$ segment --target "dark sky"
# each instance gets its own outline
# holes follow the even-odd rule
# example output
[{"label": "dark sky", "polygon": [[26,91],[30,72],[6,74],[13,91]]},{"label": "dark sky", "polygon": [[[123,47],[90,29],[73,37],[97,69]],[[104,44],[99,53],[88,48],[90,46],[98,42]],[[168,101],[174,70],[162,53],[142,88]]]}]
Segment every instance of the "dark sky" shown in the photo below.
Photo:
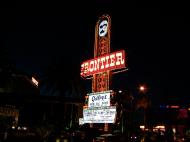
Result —
[{"label": "dark sky", "polygon": [[189,45],[189,19],[188,10],[185,4],[171,2],[173,3],[140,2],[136,1],[132,2],[122,2],[120,1],[114,2],[110,0],[99,0],[95,1],[79,3],[72,2],[67,4],[57,3],[25,3],[24,9],[20,3],[9,5],[5,8],[1,8],[1,23],[2,23],[0,36],[1,40],[1,60],[9,62],[19,69],[30,74],[36,74],[41,78],[49,68],[53,67],[65,74],[73,76],[79,76],[80,67],[80,63],[93,57],[93,52],[95,24],[99,17],[105,13],[110,15],[112,19],[111,32],[111,51],[115,51],[123,48],[127,54],[128,71],[124,73],[118,74],[113,76],[113,87],[116,89],[128,89],[132,91],[136,90],[140,83],[144,83],[148,86],[150,95],[163,100],[167,100],[175,98],[182,98],[187,100],[189,98],[189,54],[188,49]]}]

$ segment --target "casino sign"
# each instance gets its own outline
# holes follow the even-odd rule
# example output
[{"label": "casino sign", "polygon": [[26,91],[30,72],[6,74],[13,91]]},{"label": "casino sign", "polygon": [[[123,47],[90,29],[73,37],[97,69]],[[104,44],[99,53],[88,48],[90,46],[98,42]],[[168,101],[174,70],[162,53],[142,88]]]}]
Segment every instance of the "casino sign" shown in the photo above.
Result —
[{"label": "casino sign", "polygon": [[112,52],[110,52],[110,47],[111,19],[109,15],[102,15],[96,24],[95,31],[94,55],[94,58],[86,61],[82,62],[81,66],[81,70],[80,74],[82,78],[92,78],[92,93],[87,94],[85,102],[86,102],[83,108],[83,114],[82,123],[91,123],[89,124],[98,123],[105,123],[104,131],[108,131],[108,123],[115,123],[116,115],[116,106],[112,105],[111,102],[111,97],[114,91],[110,90],[111,83],[112,73],[115,73],[126,70],[125,55],[126,57],[125,50],[121,50]]},{"label": "casino sign", "polygon": [[98,57],[91,60],[86,61],[82,63],[81,68],[81,76],[85,77],[88,76],[99,73],[104,72],[107,70],[113,70],[118,69],[125,68],[125,51],[123,50],[115,52],[113,52],[113,53]]}]

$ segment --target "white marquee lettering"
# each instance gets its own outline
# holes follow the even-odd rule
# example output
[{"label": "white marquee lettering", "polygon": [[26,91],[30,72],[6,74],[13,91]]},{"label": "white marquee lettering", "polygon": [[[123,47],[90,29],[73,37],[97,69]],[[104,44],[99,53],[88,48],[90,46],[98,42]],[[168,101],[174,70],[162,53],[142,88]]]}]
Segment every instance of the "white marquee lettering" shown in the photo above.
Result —
[{"label": "white marquee lettering", "polygon": [[95,71],[100,69],[99,68],[100,59],[96,59],[98,60],[95,60],[94,65],[94,69]]},{"label": "white marquee lettering", "polygon": [[108,68],[109,66],[109,58],[111,57],[107,56],[106,57],[106,63],[105,68]]},{"label": "white marquee lettering", "polygon": [[84,74],[88,72],[88,63],[87,61],[84,65]]},{"label": "white marquee lettering", "polygon": [[82,63],[81,68],[81,76],[87,76],[102,72],[107,70],[111,70],[123,68],[125,67],[125,53],[123,49],[122,51],[120,51],[105,55],[106,56],[103,56],[90,60],[87,61]]},{"label": "white marquee lettering", "polygon": [[123,53],[119,52],[117,54],[116,52],[116,57],[117,61],[116,59],[116,65],[124,64],[124,60],[122,56],[122,54]]},{"label": "white marquee lettering", "polygon": [[84,72],[84,64],[81,64],[81,71],[80,75],[83,76]]},{"label": "white marquee lettering", "polygon": [[116,66],[115,65],[115,54],[111,54],[110,57],[110,67]]},{"label": "white marquee lettering", "polygon": [[93,59],[90,63],[89,67],[90,67],[89,71],[92,72],[93,72],[94,68],[94,62]]},{"label": "white marquee lettering", "polygon": [[99,60],[101,60],[101,69],[105,69],[104,68],[105,57],[103,57]]}]

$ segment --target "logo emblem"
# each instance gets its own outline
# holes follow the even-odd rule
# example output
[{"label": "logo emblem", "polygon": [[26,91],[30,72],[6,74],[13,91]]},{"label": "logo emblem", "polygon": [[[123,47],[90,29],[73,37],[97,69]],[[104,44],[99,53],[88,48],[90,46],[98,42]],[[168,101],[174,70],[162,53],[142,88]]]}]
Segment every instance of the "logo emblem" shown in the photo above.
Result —
[{"label": "logo emblem", "polygon": [[103,20],[99,25],[99,36],[102,37],[106,35],[108,31],[108,21],[107,20]]}]

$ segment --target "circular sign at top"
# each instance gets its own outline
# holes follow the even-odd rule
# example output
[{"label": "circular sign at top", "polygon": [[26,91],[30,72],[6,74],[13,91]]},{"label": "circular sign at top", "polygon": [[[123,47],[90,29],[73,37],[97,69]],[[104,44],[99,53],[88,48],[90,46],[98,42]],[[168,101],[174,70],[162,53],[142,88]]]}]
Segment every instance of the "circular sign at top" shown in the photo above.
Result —
[{"label": "circular sign at top", "polygon": [[106,20],[104,20],[100,22],[99,27],[99,36],[102,37],[106,35],[108,31],[108,21]]}]

